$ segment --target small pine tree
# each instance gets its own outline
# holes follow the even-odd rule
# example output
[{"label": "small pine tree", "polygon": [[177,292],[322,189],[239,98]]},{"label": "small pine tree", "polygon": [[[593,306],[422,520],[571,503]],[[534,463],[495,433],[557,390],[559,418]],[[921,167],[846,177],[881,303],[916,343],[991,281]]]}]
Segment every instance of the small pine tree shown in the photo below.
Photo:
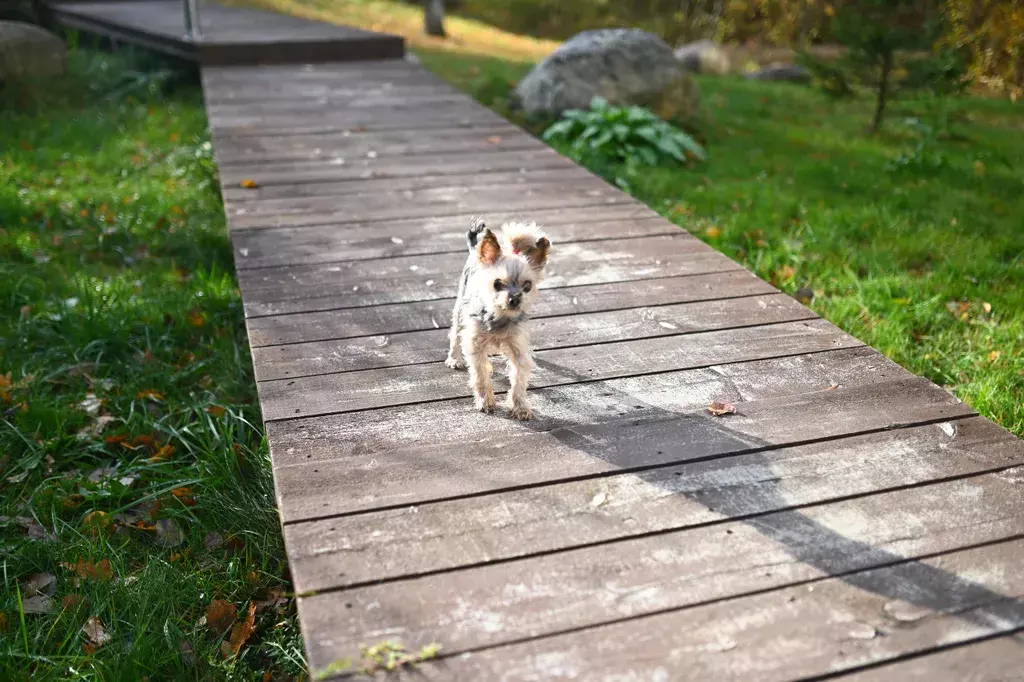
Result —
[{"label": "small pine tree", "polygon": [[[947,57],[931,52],[942,30],[934,3],[926,0],[847,0],[834,13],[831,28],[833,38],[848,48],[848,53],[839,65],[850,80],[873,89],[876,101],[870,131],[875,134],[881,127],[889,100],[900,91],[931,86],[930,81],[919,78],[924,73],[938,73],[926,65],[934,59]],[[908,57],[908,52],[926,54],[922,57]]]}]

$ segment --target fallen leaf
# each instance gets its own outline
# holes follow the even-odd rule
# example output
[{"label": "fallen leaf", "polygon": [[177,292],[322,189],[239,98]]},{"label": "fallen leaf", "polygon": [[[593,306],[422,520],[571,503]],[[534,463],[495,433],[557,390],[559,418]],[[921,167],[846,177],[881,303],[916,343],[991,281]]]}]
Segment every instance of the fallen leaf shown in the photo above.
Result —
[{"label": "fallen leaf", "polygon": [[274,610],[280,613],[286,605],[287,606],[288,600],[283,589],[279,588],[273,588],[267,593],[267,599],[256,601],[256,605],[257,611]]},{"label": "fallen leaf", "polygon": [[81,595],[72,593],[67,595],[62,599],[61,603],[64,610],[76,610],[89,604],[89,599]]},{"label": "fallen leaf", "polygon": [[30,577],[26,582],[22,583],[21,588],[23,594],[28,597],[44,594],[45,595],[52,596],[56,591],[56,576],[50,573],[37,573]]},{"label": "fallen leaf", "polygon": [[205,322],[205,316],[198,308],[189,309],[187,316],[187,322],[192,326],[197,328],[202,327]]},{"label": "fallen leaf", "polygon": [[230,628],[236,617],[237,609],[233,604],[225,600],[214,599],[206,609],[206,624],[218,634],[222,634]]},{"label": "fallen leaf", "polygon": [[0,524],[15,523],[21,525],[26,532],[27,537],[34,540],[51,540],[53,538],[39,522],[32,518],[23,516],[13,517],[0,516]]},{"label": "fallen leaf", "polygon": [[240,183],[240,187],[247,189],[254,189],[259,187],[259,184],[255,181],[251,179],[245,178]]},{"label": "fallen leaf", "polygon": [[97,416],[102,408],[104,401],[92,393],[87,393],[85,399],[77,404],[78,409],[91,416]]},{"label": "fallen leaf", "polygon": [[105,630],[101,621],[95,616],[90,616],[83,627],[82,632],[90,643],[97,647],[101,647],[110,642],[112,638]]},{"label": "fallen leaf", "polygon": [[784,265],[775,272],[780,280],[789,280],[795,277],[796,273],[794,268],[789,264]]},{"label": "fallen leaf", "polygon": [[194,667],[197,665],[198,661],[192,646],[186,639],[183,638],[178,641],[178,647],[181,654],[182,663],[188,667]]},{"label": "fallen leaf", "polygon": [[249,606],[245,620],[241,623],[234,625],[229,640],[221,643],[221,651],[222,655],[225,659],[238,654],[241,649],[252,634],[254,630],[254,622],[256,607],[255,603],[251,602]]},{"label": "fallen leaf", "polygon": [[105,512],[97,510],[91,512],[84,517],[82,525],[83,529],[87,535],[96,536],[103,534],[108,534],[113,530],[112,519]]},{"label": "fallen leaf", "polygon": [[704,230],[706,236],[713,239],[719,237],[722,233],[720,229],[716,227],[709,227]]},{"label": "fallen leaf", "polygon": [[83,558],[79,558],[74,564],[62,561],[61,566],[76,573],[79,577],[88,579],[101,580],[110,580],[113,575],[109,560],[105,558],[98,562],[87,561]]},{"label": "fallen leaf", "polygon": [[214,532],[208,532],[204,538],[204,548],[208,551],[212,551],[220,547],[224,543],[223,537],[220,533]]},{"label": "fallen leaf", "polygon": [[227,555],[233,556],[242,552],[245,547],[245,542],[243,538],[236,536],[228,538],[226,545]]},{"label": "fallen leaf", "polygon": [[170,548],[178,546],[184,542],[185,534],[174,519],[161,519],[156,521],[155,525],[156,529],[156,542],[163,547]]},{"label": "fallen leaf", "polygon": [[165,399],[165,395],[153,389],[143,389],[136,394],[136,398],[141,399],[147,399],[157,401],[162,401]]},{"label": "fallen leaf", "polygon": [[154,455],[149,458],[149,461],[154,463],[164,461],[170,458],[175,453],[175,446],[169,444],[161,447]]},{"label": "fallen leaf", "polygon": [[29,472],[26,471],[19,474],[14,475],[10,476],[5,479],[9,483],[14,484],[19,483],[27,479]]},{"label": "fallen leaf", "polygon": [[36,595],[22,601],[22,609],[25,614],[48,614],[53,612],[54,608],[53,600],[48,595]]},{"label": "fallen leaf", "polygon": [[726,414],[731,414],[736,412],[735,406],[730,403],[719,401],[714,401],[707,407],[707,411],[714,416],[722,416]]},{"label": "fallen leaf", "polygon": [[206,412],[212,416],[216,418],[220,418],[226,413],[226,409],[223,407],[218,405],[214,405],[206,408]]},{"label": "fallen leaf", "polygon": [[8,629],[8,619],[6,613],[0,611],[0,633],[5,633]]},{"label": "fallen leaf", "polygon": [[1001,355],[1001,351],[997,350],[993,350],[986,356],[990,362],[995,362]]},{"label": "fallen leaf", "polygon": [[500,144],[502,140],[501,136],[495,135],[487,138],[488,143],[496,145]]},{"label": "fallen leaf", "polygon": [[991,313],[992,309],[992,305],[988,302],[983,302],[982,304],[982,308],[985,313]]}]

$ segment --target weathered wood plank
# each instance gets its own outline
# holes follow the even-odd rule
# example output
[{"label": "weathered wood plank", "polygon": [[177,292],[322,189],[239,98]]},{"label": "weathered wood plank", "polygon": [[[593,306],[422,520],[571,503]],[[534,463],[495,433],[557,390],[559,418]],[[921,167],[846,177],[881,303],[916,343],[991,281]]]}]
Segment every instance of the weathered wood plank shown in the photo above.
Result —
[{"label": "weathered wood plank", "polygon": [[[310,592],[520,558],[563,549],[604,543],[629,537],[686,528],[852,496],[996,470],[1008,466],[1024,464],[1024,444],[984,418],[972,417],[949,422],[773,449],[619,475],[503,492],[486,496],[453,499],[343,517],[287,524],[284,529],[296,590]],[[475,453],[441,465],[455,468]],[[411,462],[412,470],[425,471],[426,463]],[[837,433],[832,428],[818,433]]]},{"label": "weathered wood plank", "polygon": [[422,82],[418,76],[403,77],[399,82],[341,82],[295,81],[286,78],[255,84],[242,80],[222,87],[214,87],[204,92],[204,100],[208,106],[231,104],[247,104],[255,106],[270,101],[305,99],[336,100],[339,105],[344,105],[356,98],[367,96],[371,97],[388,95],[417,98],[425,95],[450,94],[457,93],[466,96],[451,85],[441,82]]},{"label": "weathered wood plank", "polygon": [[[656,337],[813,319],[818,316],[783,293],[766,296],[633,309],[539,319],[530,321],[532,347],[536,350]],[[444,361],[448,348],[448,329],[432,329],[428,331],[373,336],[354,339],[304,343],[252,349],[257,381],[294,378],[304,376]]]},{"label": "weathered wood plank", "polygon": [[[239,271],[238,275],[248,315],[282,314],[328,308],[339,308],[455,297],[458,277],[465,260],[465,253],[448,254],[344,262]],[[737,264],[684,233],[674,235],[595,242],[579,242],[561,245],[541,285],[543,290],[538,299],[543,300],[551,290],[565,287],[723,272],[741,269]]]},{"label": "weathered wood plank", "polygon": [[[430,133],[399,131],[368,134],[299,136],[255,138],[247,138],[243,144],[219,144],[217,148],[217,165],[229,168],[241,165],[262,164],[272,165],[281,163],[321,159],[335,163],[351,158],[407,157],[421,155],[429,155],[443,159],[454,156],[509,150],[540,150],[545,144],[509,125],[489,125],[482,127],[435,130]],[[578,168],[573,169],[579,177],[588,175]]]},{"label": "weathered wood plank", "polygon": [[[437,300],[340,309],[280,316],[254,317],[247,320],[249,341],[252,347],[398,333],[443,328],[448,325],[454,298]],[[727,272],[681,278],[652,279],[643,281],[644,302],[649,305],[663,305],[774,293],[776,289],[745,270],[733,270]],[[532,318],[536,320],[549,316],[622,309],[635,305],[637,284],[631,282],[618,282],[547,290],[533,309]]]},{"label": "weathered wood plank", "polygon": [[677,609],[830,576],[993,541],[1017,534],[1024,526],[1024,496],[1002,474],[992,474],[770,514],[749,519],[638,538],[515,561],[308,597],[302,600],[302,620],[313,661],[356,656],[369,633],[384,633],[413,651],[432,642],[442,642],[447,656],[488,646]]},{"label": "weathered wood plank", "polygon": [[[467,253],[466,237],[470,216],[456,218],[386,221],[343,225],[244,231],[236,232],[233,239],[238,269],[294,265],[308,265],[338,261],[389,258],[447,253]],[[548,231],[557,231],[558,246],[573,242],[664,235],[686,236],[680,228],[657,216],[644,212],[638,217],[631,217],[638,212],[631,206],[624,206],[574,211],[551,211],[534,213]],[[502,220],[494,221],[488,216],[493,225],[500,227]]]},{"label": "weathered wood plank", "polygon": [[850,674],[841,678],[850,682],[891,682],[895,680],[902,682],[1019,682],[1024,654],[1024,639],[1017,630],[1017,636],[1002,636],[990,640],[963,645],[914,658]]},{"label": "weathered wood plank", "polygon": [[465,106],[466,98],[464,94],[453,92],[419,93],[380,93],[363,92],[356,96],[331,97],[327,96],[279,99],[269,99],[258,103],[248,102],[206,103],[207,113],[215,119],[244,115],[256,108],[270,116],[283,114],[310,115],[334,113],[339,111],[350,112],[363,110],[367,113],[383,108],[405,108],[411,110],[419,106],[425,107],[440,106]]},{"label": "weathered wood plank", "polygon": [[[223,195],[230,199],[244,199],[250,195],[258,197],[288,196],[292,188],[308,186],[308,191],[315,192],[311,185],[323,183],[337,183],[353,180],[412,177],[517,171],[528,168],[533,169],[562,168],[571,162],[550,148],[515,151],[498,149],[464,156],[392,158],[343,157],[344,163],[339,164],[336,157],[311,161],[289,162],[257,167],[249,166],[220,168]],[[261,186],[254,189],[243,189],[238,186],[243,179],[252,179]]]},{"label": "weathered wood plank", "polygon": [[408,112],[389,112],[385,110],[377,112],[375,116],[334,114],[322,116],[253,116],[228,119],[219,118],[211,122],[215,147],[219,139],[251,137],[287,136],[296,134],[339,133],[359,128],[366,131],[409,130],[413,129],[425,131],[462,126],[469,127],[496,123],[501,119],[489,109],[467,110],[463,107],[440,107],[422,111],[413,121]]},{"label": "weathered wood plank", "polygon": [[[564,426],[537,432],[522,428],[518,437],[463,435],[459,445],[422,439],[420,445],[409,447],[392,446],[351,458],[336,454],[334,459],[287,466],[276,463],[275,478],[282,517],[286,522],[466,496],[650,468],[898,426],[972,415],[973,411],[942,391],[919,379],[741,403],[742,415],[721,421],[706,415],[703,410],[681,414],[650,407],[635,411],[633,416],[603,423]],[[414,431],[420,424],[397,421],[391,413],[364,417],[373,426],[354,436],[362,442],[371,441],[382,425]],[[912,403],[902,414],[893,414],[894,406],[904,397]],[[314,422],[307,432],[325,438],[325,430]],[[893,396],[893,390],[907,391],[906,396]]]},{"label": "weathered wood plank", "polygon": [[[949,645],[1011,631],[1024,626],[1024,571],[1005,569],[1018,564],[1024,550],[1024,540],[1016,540],[953,552],[754,595],[709,604],[489,649],[416,667],[416,679],[472,680],[567,679],[763,680],[769,682],[833,673],[927,650],[938,644]],[[330,650],[310,640],[310,665],[314,670],[332,661]],[[305,612],[305,600],[300,600],[300,618],[307,633],[316,634]],[[486,624],[487,614],[474,614]]]},{"label": "weathered wood plank", "polygon": [[465,214],[489,214],[497,211],[518,212],[547,209],[623,205],[635,205],[634,199],[614,188],[582,177],[565,187],[536,186],[518,187],[514,190],[449,187],[394,193],[372,193],[348,195],[342,207],[321,198],[302,198],[294,200],[289,206],[274,206],[274,213],[252,212],[244,206],[228,210],[230,230],[247,229],[261,229],[305,225],[318,225],[380,220],[423,218]]},{"label": "weathered wood plank", "polygon": [[[680,336],[623,341],[593,346],[539,351],[536,355],[537,368],[531,380],[531,387],[542,387],[699,367],[858,346],[863,344],[826,322],[818,320]],[[329,375],[321,375],[285,380],[259,382],[259,393],[265,421],[339,412],[364,410],[424,401],[449,400],[471,396],[464,373],[451,371],[442,364],[430,364]],[[496,377],[496,393],[504,393],[506,384],[504,378]],[[453,410],[466,409],[459,405],[452,405]]]}]

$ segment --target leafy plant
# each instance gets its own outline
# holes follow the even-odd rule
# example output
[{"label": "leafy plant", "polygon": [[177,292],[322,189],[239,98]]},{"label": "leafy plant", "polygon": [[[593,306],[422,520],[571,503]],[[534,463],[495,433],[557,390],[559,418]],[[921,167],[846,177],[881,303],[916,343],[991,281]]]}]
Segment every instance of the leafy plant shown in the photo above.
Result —
[{"label": "leafy plant", "polygon": [[543,138],[550,142],[561,142],[569,144],[569,153],[578,160],[595,156],[607,161],[623,163],[629,166],[641,165],[656,166],[666,162],[684,164],[690,159],[703,160],[707,157],[704,149],[688,134],[677,127],[660,119],[649,110],[639,107],[612,107],[604,98],[595,97],[588,110],[575,109],[564,112],[562,118],[544,131]]}]

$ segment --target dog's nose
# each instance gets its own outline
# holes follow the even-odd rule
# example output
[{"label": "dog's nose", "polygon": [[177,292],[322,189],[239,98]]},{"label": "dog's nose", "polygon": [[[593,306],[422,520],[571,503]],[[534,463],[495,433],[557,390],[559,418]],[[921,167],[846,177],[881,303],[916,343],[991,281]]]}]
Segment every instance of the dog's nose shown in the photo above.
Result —
[{"label": "dog's nose", "polygon": [[515,295],[517,296],[510,296],[508,302],[509,307],[514,308],[518,308],[520,304],[521,300],[521,296]]}]

